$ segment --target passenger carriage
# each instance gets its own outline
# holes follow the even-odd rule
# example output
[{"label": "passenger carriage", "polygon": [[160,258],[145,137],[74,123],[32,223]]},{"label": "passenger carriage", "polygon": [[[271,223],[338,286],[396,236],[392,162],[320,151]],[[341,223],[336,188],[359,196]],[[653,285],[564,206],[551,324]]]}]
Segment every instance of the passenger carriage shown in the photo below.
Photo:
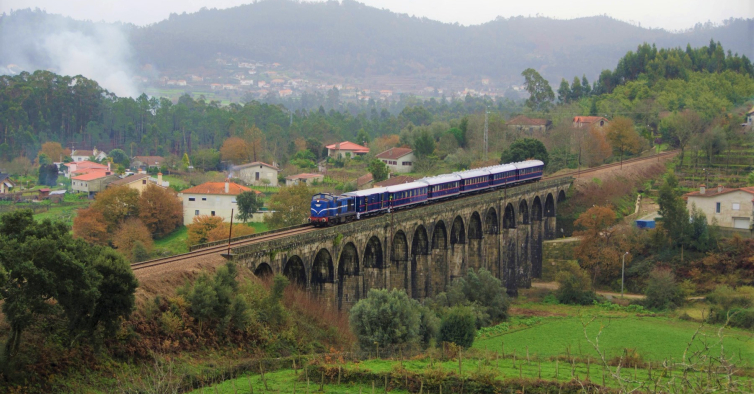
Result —
[{"label": "passenger carriage", "polygon": [[454,197],[460,193],[460,188],[461,176],[454,174],[445,174],[432,177],[428,177],[418,180],[418,182],[422,182],[426,184],[428,189],[428,200],[431,201],[450,198]]},{"label": "passenger carriage", "polygon": [[490,186],[490,171],[486,168],[479,168],[481,169],[476,169],[453,173],[461,178],[460,185],[460,193],[462,194],[469,193],[485,189]]}]

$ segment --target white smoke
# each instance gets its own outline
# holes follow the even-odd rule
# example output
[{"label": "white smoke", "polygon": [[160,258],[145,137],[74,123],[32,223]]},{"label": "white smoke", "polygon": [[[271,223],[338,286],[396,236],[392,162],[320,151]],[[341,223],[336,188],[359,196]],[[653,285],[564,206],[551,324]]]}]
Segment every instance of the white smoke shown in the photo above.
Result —
[{"label": "white smoke", "polygon": [[81,75],[95,81],[104,88],[120,96],[137,97],[140,90],[134,80],[134,70],[133,51],[129,41],[126,25],[74,21],[70,19],[48,14],[38,11],[23,10],[4,17],[6,23],[0,23],[1,46],[0,51],[0,73],[14,74],[19,69],[30,72],[40,69],[47,69],[59,74],[72,76]]}]

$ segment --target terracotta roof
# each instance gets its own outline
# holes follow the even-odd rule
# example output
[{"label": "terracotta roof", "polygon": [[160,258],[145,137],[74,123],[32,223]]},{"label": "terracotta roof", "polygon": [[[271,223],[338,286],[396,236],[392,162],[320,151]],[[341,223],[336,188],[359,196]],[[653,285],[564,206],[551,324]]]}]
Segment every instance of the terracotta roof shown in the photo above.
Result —
[{"label": "terracotta roof", "polygon": [[398,176],[392,177],[384,181],[378,182],[373,185],[376,187],[384,187],[397,185],[412,182],[418,179],[408,176],[402,175]]},{"label": "terracotta roof", "polygon": [[106,177],[113,174],[109,173],[109,172],[110,171],[105,171],[99,170],[101,171],[91,171],[81,175],[70,178],[73,180],[85,181],[89,181]]},{"label": "terracotta roof", "polygon": [[683,195],[684,198],[693,197],[711,197],[729,193],[737,191],[742,191],[754,195],[754,187],[730,188],[724,188],[719,193],[717,187],[713,187],[709,188],[706,188],[705,193],[701,194],[699,190],[693,192],[687,193]]},{"label": "terracotta roof", "polygon": [[249,188],[232,182],[229,182],[229,192],[225,193],[225,182],[207,182],[182,191],[183,194],[200,194],[223,195],[237,195],[243,192],[253,191]]},{"label": "terracotta roof", "polygon": [[255,162],[233,166],[232,169],[234,170],[246,168],[260,165],[279,171],[278,167],[262,162],[258,161],[256,162]]},{"label": "terracotta roof", "polygon": [[126,185],[146,178],[150,178],[148,174],[136,174],[118,180],[111,183],[110,185],[115,186]]},{"label": "terracotta roof", "polygon": [[360,187],[369,183],[373,181],[373,174],[369,173],[357,178],[357,187]]},{"label": "terracotta roof", "polygon": [[347,141],[343,142],[337,143],[325,146],[328,149],[338,150],[353,151],[359,153],[369,153],[369,148]]},{"label": "terracotta roof", "polygon": [[302,173],[303,174],[299,174],[288,176],[284,179],[290,180],[299,179],[308,179],[313,178],[324,177],[324,175],[322,174]]},{"label": "terracotta roof", "polygon": [[382,159],[386,159],[395,160],[407,155],[413,152],[411,148],[391,148],[377,155],[376,157]]},{"label": "terracotta roof", "polygon": [[573,122],[578,123],[592,123],[597,122],[601,120],[608,121],[606,118],[598,116],[578,116],[574,117]]},{"label": "terracotta roof", "polygon": [[544,119],[535,119],[529,118],[523,115],[520,115],[508,121],[507,124],[512,125],[540,126],[546,126],[551,121]]},{"label": "terracotta roof", "polygon": [[107,169],[107,165],[105,165],[98,163],[86,160],[78,162],[75,162],[65,163],[65,165],[70,167],[75,165],[78,169],[89,168],[98,168]]},{"label": "terracotta roof", "polygon": [[135,160],[145,164],[149,166],[154,166],[164,162],[164,158],[159,156],[135,156],[134,159]]}]

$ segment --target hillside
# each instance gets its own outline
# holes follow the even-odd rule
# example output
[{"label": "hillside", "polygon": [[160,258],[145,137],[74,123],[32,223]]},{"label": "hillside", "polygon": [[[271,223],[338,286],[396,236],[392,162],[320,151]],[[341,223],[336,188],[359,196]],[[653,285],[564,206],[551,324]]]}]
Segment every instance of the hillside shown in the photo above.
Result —
[{"label": "hillside", "polygon": [[[531,67],[537,69],[552,83],[584,73],[592,81],[601,70],[612,67],[621,56],[643,42],[655,43],[658,47],[701,46],[713,39],[732,51],[754,58],[754,20],[732,20],[722,26],[701,26],[683,33],[673,33],[657,29],[646,29],[604,16],[559,20],[537,17],[500,18],[482,25],[464,26],[439,22],[378,9],[352,1],[317,3],[269,0],[228,9],[206,9],[191,14],[173,15],[167,20],[144,27],[117,25],[130,43],[122,60],[129,61],[132,55],[138,65],[151,64],[162,72],[183,73],[213,65],[218,53],[265,62],[278,62],[289,68],[308,73],[318,73],[361,79],[383,75],[420,78],[429,81],[440,81],[447,85],[487,77],[494,84],[519,83],[521,70]],[[92,30],[92,22],[78,22],[40,12],[21,11],[0,18],[0,31],[5,49],[0,49],[0,64],[17,63],[16,56],[22,52],[27,58],[40,57],[38,40],[34,38],[38,31],[49,31],[51,26],[64,26],[69,32]],[[18,43],[24,50],[14,50],[13,43]]]}]

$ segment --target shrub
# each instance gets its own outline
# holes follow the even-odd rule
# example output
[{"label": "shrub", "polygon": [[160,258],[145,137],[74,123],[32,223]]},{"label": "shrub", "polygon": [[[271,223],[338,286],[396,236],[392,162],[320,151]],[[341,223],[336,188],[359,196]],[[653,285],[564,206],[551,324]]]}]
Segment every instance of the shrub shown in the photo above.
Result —
[{"label": "shrub", "polygon": [[712,304],[710,312],[709,321],[716,323],[724,323],[727,321],[731,326],[749,329],[754,328],[754,294],[754,287],[744,286],[734,289],[728,286],[723,285],[716,288],[711,294],[707,296],[707,301]]},{"label": "shrub", "polygon": [[644,305],[648,308],[658,310],[674,309],[680,306],[684,303],[684,294],[681,288],[677,282],[674,274],[668,268],[656,268],[650,273],[645,292],[646,297]]},{"label": "shrub", "polygon": [[439,332],[439,341],[454,343],[465,348],[469,348],[473,343],[476,333],[476,318],[471,308],[467,307],[458,306],[450,309],[442,321]]},{"label": "shrub", "polygon": [[[357,337],[360,345],[364,349],[370,349],[376,346],[387,347],[402,344],[407,344],[423,342],[421,327],[422,323],[422,309],[417,301],[409,298],[404,290],[371,289],[367,297],[355,304],[351,310],[349,319],[352,329]],[[428,315],[424,320],[427,325],[424,334],[430,333],[431,319]]]},{"label": "shrub", "polygon": [[283,307],[280,302],[283,297],[285,288],[290,284],[288,278],[280,274],[276,274],[273,279],[272,287],[269,294],[263,301],[259,312],[260,320],[274,326],[280,326],[287,320],[287,316]]},{"label": "shrub", "polygon": [[591,280],[588,273],[584,270],[574,261],[568,261],[556,275],[556,280],[559,284],[559,287],[555,294],[557,299],[560,303],[567,304],[588,305],[593,303],[597,296],[592,288]]},{"label": "shrub", "polygon": [[437,307],[471,306],[477,317],[476,325],[477,329],[506,319],[510,301],[500,280],[496,278],[488,271],[482,268],[476,272],[469,270],[465,277],[457,279],[446,293],[439,293],[434,301]]}]

